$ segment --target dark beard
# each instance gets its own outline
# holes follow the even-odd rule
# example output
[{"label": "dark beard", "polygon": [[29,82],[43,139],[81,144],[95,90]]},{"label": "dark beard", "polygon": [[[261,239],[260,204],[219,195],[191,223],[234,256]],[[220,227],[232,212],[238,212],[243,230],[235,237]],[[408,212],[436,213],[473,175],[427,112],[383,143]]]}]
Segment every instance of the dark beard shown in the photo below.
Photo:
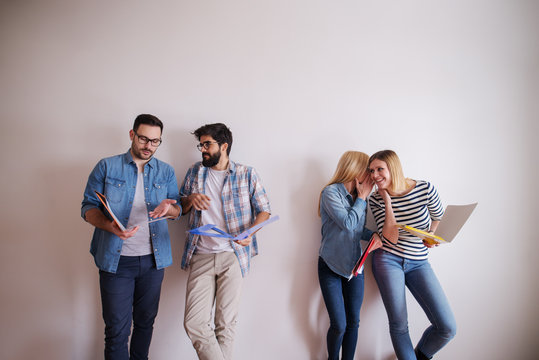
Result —
[{"label": "dark beard", "polygon": [[209,154],[209,158],[204,158],[204,154],[203,156],[202,165],[205,167],[210,167],[210,168],[218,164],[222,153],[218,152],[213,155]]}]

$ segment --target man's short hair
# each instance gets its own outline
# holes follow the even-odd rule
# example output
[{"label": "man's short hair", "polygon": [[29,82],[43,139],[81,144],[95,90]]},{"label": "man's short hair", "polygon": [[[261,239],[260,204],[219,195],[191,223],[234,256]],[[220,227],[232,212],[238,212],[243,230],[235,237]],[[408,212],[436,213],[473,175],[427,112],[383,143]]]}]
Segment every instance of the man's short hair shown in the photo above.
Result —
[{"label": "man's short hair", "polygon": [[232,134],[229,128],[225,124],[219,123],[212,124],[207,124],[199,128],[191,134],[195,135],[199,141],[202,136],[210,136],[221,145],[225,143],[229,144],[228,145],[227,150],[227,155],[229,155],[231,150],[233,139]]},{"label": "man's short hair", "polygon": [[137,132],[138,128],[142,124],[153,126],[159,126],[162,134],[163,128],[163,123],[156,116],[149,114],[141,114],[136,117],[136,118],[133,125],[133,131]]}]

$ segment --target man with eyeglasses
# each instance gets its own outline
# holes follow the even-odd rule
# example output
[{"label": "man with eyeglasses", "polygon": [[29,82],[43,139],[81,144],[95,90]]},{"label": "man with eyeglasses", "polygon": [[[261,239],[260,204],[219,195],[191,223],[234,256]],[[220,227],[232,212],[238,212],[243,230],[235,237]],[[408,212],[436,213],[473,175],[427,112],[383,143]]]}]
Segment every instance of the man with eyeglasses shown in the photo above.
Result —
[{"label": "man with eyeglasses", "polygon": [[[200,359],[231,359],[243,276],[248,274],[251,257],[258,254],[257,242],[254,234],[243,240],[235,242],[226,238],[197,235],[189,233],[182,260],[182,268],[190,270],[188,278],[184,319],[184,326]],[[189,212],[189,228],[194,229],[203,225],[212,224],[234,236],[270,218],[270,207],[266,192],[256,172],[253,168],[230,161],[229,156],[232,145],[232,134],[225,124],[217,123],[200,127],[193,133],[200,142],[197,147],[202,153],[202,161],[194,164],[188,171],[180,190],[183,213]],[[211,314],[215,303],[215,311],[213,320]]]},{"label": "man with eyeglasses", "polygon": [[[157,314],[164,268],[172,264],[171,248],[167,223],[161,217],[178,218],[181,212],[178,188],[174,169],[169,165],[152,157],[161,143],[163,124],[156,116],[141,113],[134,121],[133,129],[129,132],[132,147],[125,153],[100,160],[89,176],[82,203],[81,216],[89,223],[95,227],[90,250],[99,269],[102,310],[105,326],[105,359],[147,359],[153,330],[154,320]],[[124,229],[120,228],[96,196],[96,191],[105,195],[108,206]],[[133,329],[129,351],[127,345],[133,322]]]}]

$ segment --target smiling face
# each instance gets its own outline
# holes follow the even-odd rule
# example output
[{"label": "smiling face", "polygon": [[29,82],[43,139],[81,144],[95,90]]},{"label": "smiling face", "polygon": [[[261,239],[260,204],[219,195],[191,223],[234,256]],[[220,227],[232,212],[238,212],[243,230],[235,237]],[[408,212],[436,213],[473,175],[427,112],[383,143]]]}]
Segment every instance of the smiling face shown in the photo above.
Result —
[{"label": "smiling face", "polygon": [[370,174],[373,181],[378,187],[380,189],[389,189],[391,184],[391,175],[388,168],[387,164],[383,160],[375,159],[370,163],[369,168]]}]

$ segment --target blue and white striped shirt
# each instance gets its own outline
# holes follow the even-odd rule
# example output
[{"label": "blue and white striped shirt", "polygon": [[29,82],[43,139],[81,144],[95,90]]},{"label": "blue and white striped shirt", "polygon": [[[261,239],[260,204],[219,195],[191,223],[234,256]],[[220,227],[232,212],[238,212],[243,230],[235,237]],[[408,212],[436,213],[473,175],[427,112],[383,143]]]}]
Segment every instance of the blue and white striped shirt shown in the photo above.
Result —
[{"label": "blue and white striped shirt", "polygon": [[[396,223],[411,226],[424,231],[428,231],[432,221],[440,221],[443,215],[444,210],[437,191],[431,183],[421,180],[416,180],[416,186],[409,193],[403,196],[391,196],[393,212],[394,212]],[[397,244],[394,244],[383,238],[383,249],[391,253],[408,259],[419,260],[427,259],[428,253],[428,249],[423,243],[421,239],[399,228],[399,235]],[[379,233],[382,233],[385,220],[385,204],[381,196],[377,193],[372,193],[369,199],[369,204],[376,221]]]}]

